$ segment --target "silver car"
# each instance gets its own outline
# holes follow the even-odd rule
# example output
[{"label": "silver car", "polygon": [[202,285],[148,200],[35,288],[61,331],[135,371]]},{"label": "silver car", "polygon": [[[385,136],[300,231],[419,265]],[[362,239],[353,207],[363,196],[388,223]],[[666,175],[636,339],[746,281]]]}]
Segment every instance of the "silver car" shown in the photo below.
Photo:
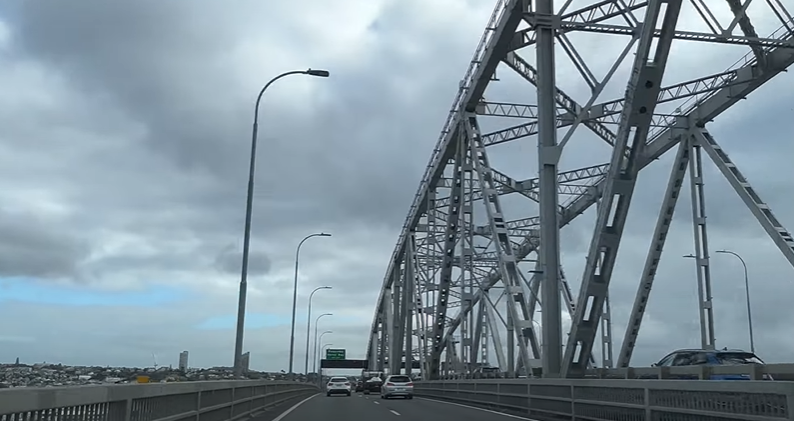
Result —
[{"label": "silver car", "polygon": [[329,381],[326,387],[326,393],[328,397],[335,394],[343,394],[347,396],[351,396],[351,383],[349,379],[345,377],[332,377]]},{"label": "silver car", "polygon": [[381,387],[381,398],[386,399],[397,396],[404,397],[408,399],[413,399],[414,390],[414,386],[411,378],[405,375],[390,375],[385,380]]}]

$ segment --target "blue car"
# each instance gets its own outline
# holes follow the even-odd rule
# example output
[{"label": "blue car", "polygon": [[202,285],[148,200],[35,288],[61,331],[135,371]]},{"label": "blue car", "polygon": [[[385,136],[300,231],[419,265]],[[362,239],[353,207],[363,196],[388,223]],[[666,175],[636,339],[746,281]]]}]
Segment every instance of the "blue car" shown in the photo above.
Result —
[{"label": "blue car", "polygon": [[[735,349],[731,350],[726,348],[721,350],[687,349],[675,350],[651,366],[658,367],[688,366],[699,365],[706,365],[710,366],[727,365],[766,364],[752,352]],[[737,374],[727,375],[716,374],[710,376],[710,380],[750,380],[750,376]],[[682,379],[697,378],[697,376],[689,375],[676,375],[671,378]],[[774,380],[769,374],[763,374],[763,380]]]}]

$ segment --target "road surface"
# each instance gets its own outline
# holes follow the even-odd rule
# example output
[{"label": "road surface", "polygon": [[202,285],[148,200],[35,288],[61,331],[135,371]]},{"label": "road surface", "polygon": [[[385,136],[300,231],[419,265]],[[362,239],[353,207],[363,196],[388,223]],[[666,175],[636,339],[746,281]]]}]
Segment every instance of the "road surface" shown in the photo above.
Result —
[{"label": "road surface", "polygon": [[328,397],[323,394],[317,395],[277,416],[271,421],[307,421],[311,420],[332,421],[351,421],[364,420],[387,421],[436,421],[445,420],[466,421],[504,421],[527,420],[531,419],[481,410],[464,406],[418,398],[411,400],[396,398],[386,400],[380,399],[380,395],[363,395],[355,393],[349,397],[342,395]]}]

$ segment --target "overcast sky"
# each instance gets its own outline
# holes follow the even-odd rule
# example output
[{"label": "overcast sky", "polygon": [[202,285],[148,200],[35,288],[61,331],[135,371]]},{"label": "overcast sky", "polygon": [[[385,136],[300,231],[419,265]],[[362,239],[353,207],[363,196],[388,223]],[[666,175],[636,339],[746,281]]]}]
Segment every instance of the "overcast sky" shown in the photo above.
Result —
[{"label": "overcast sky", "polygon": [[[282,71],[312,67],[331,70],[331,79],[292,76],[271,87],[262,105],[245,349],[251,351],[252,369],[286,370],[295,247],[304,235],[324,231],[334,236],[308,240],[301,254],[297,369],[302,372],[307,296],[318,285],[334,286],[315,295],[315,315],[332,311],[319,329],[334,331],[323,341],[348,350],[349,358],[363,358],[376,297],[397,235],[455,93],[493,6],[492,2],[353,0],[319,1],[157,1],[109,2],[102,0],[51,2],[29,0],[3,3],[0,9],[0,314],[0,361],[141,366],[151,365],[153,352],[161,365],[177,363],[178,352],[189,349],[193,366],[231,365],[253,101],[262,84]],[[758,354],[771,361],[784,361],[794,346],[790,297],[794,296],[793,270],[705,156],[711,249],[729,248],[743,255],[750,267]],[[712,124],[712,131],[785,225],[794,226],[791,128],[793,75],[780,76]],[[648,364],[674,348],[699,345],[693,262],[679,257],[692,251],[688,190],[682,200],[636,353],[637,364]],[[654,164],[641,179],[621,252],[613,293],[616,341],[622,336],[668,172],[669,157]],[[712,258],[718,346],[748,348],[740,263],[719,254]],[[744,53],[746,48],[679,45],[665,85],[721,71]],[[594,216],[586,214],[563,233],[564,262],[573,287],[577,289]],[[493,150],[492,161],[497,168],[520,180],[535,176],[534,138]],[[609,152],[592,137],[572,140],[563,160],[564,169],[607,162]],[[617,38],[586,37],[578,41],[601,78],[624,43]],[[488,100],[521,101],[528,85],[503,68]],[[560,57],[559,83],[585,103],[587,95],[569,63]],[[629,72],[621,70],[603,100],[621,97]],[[508,220],[533,214],[518,203]],[[758,33],[771,33],[768,16]]]}]

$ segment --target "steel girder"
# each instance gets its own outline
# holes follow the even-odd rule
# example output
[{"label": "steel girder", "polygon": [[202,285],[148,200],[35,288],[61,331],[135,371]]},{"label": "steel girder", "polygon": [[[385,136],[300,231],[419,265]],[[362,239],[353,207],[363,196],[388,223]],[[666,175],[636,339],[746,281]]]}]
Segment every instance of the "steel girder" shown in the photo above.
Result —
[{"label": "steel girder", "polygon": [[[373,365],[383,366],[386,360],[418,358],[427,379],[442,375],[442,371],[471,370],[495,358],[502,371],[528,373],[542,358],[544,375],[580,376],[594,361],[592,351],[597,331],[601,329],[603,366],[612,365],[608,288],[637,173],[675,146],[679,146],[643,274],[616,365],[628,366],[677,199],[689,170],[702,322],[703,345],[713,346],[713,318],[711,310],[701,151],[711,158],[793,266],[794,241],[705,128],[710,121],[794,63],[794,20],[779,0],[768,0],[767,5],[784,26],[766,38],[759,37],[741,5],[734,0],[725,1],[735,16],[726,24],[715,23],[708,7],[700,0],[690,1],[714,33],[701,33],[675,28],[684,1],[603,0],[568,12],[571,1],[552,11],[552,1],[498,1],[439,138],[391,258],[376,309],[368,352]],[[750,52],[729,70],[662,87],[661,80],[672,41],[681,40],[750,46]],[[597,223],[577,300],[569,288],[559,262],[558,230],[599,202]],[[519,181],[492,167],[486,148],[519,140],[538,134],[541,147],[539,179]],[[632,35],[627,45],[603,79],[597,79],[567,37],[578,32]],[[584,126],[613,149],[610,164],[562,172],[557,169],[559,156],[578,126]],[[551,89],[538,89],[538,104],[485,101],[482,96],[501,62],[533,85]],[[591,89],[590,99],[582,104],[554,84],[554,58],[548,51],[555,39]],[[598,98],[624,58],[634,51],[636,64],[624,98],[598,103]],[[562,358],[555,358],[549,347],[560,341],[554,301],[561,297],[573,320]],[[539,215],[507,220],[501,196],[525,196],[538,205]],[[482,134],[480,118],[507,117],[525,119],[521,124]],[[537,305],[552,309],[543,319],[544,352],[539,352],[534,316]],[[532,279],[527,282],[518,264],[540,251]],[[529,63],[517,50],[531,46],[539,53],[535,65]],[[559,143],[552,129],[568,129]],[[658,106],[674,104],[675,111],[656,111]],[[565,203],[557,203],[559,195],[569,196]],[[659,28],[643,22],[665,22]],[[621,26],[609,21],[622,18]],[[634,14],[644,12],[642,21]]]}]

